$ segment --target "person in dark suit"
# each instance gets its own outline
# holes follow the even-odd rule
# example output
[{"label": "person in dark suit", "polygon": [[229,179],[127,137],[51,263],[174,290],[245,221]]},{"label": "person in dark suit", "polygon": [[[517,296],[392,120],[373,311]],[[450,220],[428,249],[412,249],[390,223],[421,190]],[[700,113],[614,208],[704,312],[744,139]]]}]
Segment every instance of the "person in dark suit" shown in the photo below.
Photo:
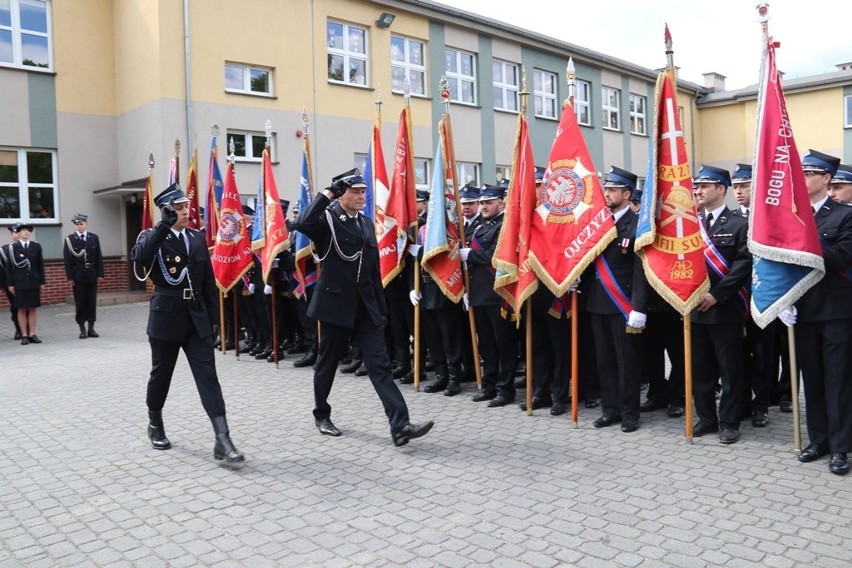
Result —
[{"label": "person in dark suit", "polygon": [[244,456],[233,446],[226,419],[225,404],[216,371],[213,345],[217,320],[217,291],[204,232],[187,228],[189,217],[188,198],[177,184],[172,184],[155,198],[154,203],[161,209],[162,219],[155,228],[143,231],[131,251],[131,260],[145,268],[154,286],[147,327],[152,358],[152,368],[147,388],[147,402],[149,419],[148,434],[154,449],[165,450],[171,447],[164,428],[162,414],[179,351],[183,349],[193,375],[205,411],[212,422],[215,434],[214,459],[236,464],[244,461]]},{"label": "person in dark suit", "polygon": [[7,286],[7,271],[10,265],[12,257],[12,246],[18,239],[18,235],[15,231],[18,224],[14,224],[7,227],[10,235],[11,244],[0,246],[0,288],[2,288],[7,298],[11,319],[15,328],[14,340],[22,340],[22,335],[17,316],[17,309],[14,302],[14,296],[9,290]]},{"label": "person in dark suit", "polygon": [[645,326],[645,315],[634,311],[630,303],[637,270],[641,272],[633,247],[638,217],[630,207],[630,194],[636,186],[637,175],[617,167],[612,167],[604,182],[604,196],[606,204],[613,215],[618,235],[596,259],[581,281],[582,296],[591,322],[601,389],[601,416],[593,423],[596,428],[606,427],[621,422],[623,432],[635,432],[639,425],[641,388],[640,341],[639,330]]},{"label": "person in dark suit", "polygon": [[[470,247],[471,239],[475,230],[483,221],[479,208],[480,188],[474,185],[467,184],[459,191],[459,200],[461,207],[465,240],[465,246]],[[459,327],[462,331],[462,364],[460,381],[475,381],[475,366],[473,356],[473,348],[470,330],[470,318],[462,303],[458,304],[456,310]]]},{"label": "person in dark suit", "polygon": [[[571,372],[571,332],[570,291],[557,299],[545,285],[539,285],[536,291],[529,299],[531,303],[533,392],[532,403],[533,410],[549,407],[551,415],[557,416],[565,413],[570,397],[569,391]],[[526,400],[519,404],[521,411],[527,411]]]},{"label": "person in dark suit", "polygon": [[852,166],[841,164],[831,180],[828,191],[829,196],[835,201],[849,205],[852,205]]},{"label": "person in dark suit", "polygon": [[41,304],[40,300],[41,290],[46,283],[42,249],[39,243],[31,240],[31,236],[34,226],[24,221],[16,225],[15,231],[18,236],[18,241],[12,244],[9,250],[11,254],[7,262],[6,277],[6,287],[14,297],[14,304],[17,310],[17,317],[22,333],[21,344],[26,345],[30,343],[42,343],[41,339],[36,335],[37,315],[37,309]]},{"label": "person in dark suit", "polygon": [[837,170],[840,159],[812,150],[802,160],[809,197],[815,212],[816,227],[820,238],[826,272],[824,277],[804,294],[796,304],[794,312],[782,313],[780,317],[785,324],[795,324],[796,350],[802,373],[805,397],[807,428],[810,443],[799,453],[798,460],[804,463],[814,461],[830,453],[829,469],[833,474],[843,475],[849,472],[848,452],[852,449],[852,329],[852,223],[852,208],[829,198],[827,191],[830,181]]},{"label": "person in dark suit", "polygon": [[394,444],[400,446],[426,434],[433,426],[433,421],[417,424],[410,423],[407,404],[393,379],[384,330],[387,312],[380,275],[378,250],[373,223],[360,212],[365,203],[366,183],[358,170],[354,169],[333,178],[331,185],[320,193],[298,217],[294,228],[306,235],[313,241],[322,263],[322,270],[307,312],[308,317],[321,322],[318,354],[314,376],[315,407],[313,412],[316,425],[321,434],[331,436],[342,435],[330,419],[331,409],[328,400],[337,366],[351,338],[359,345],[372,384],[384,407]]},{"label": "person in dark suit", "polygon": [[459,249],[461,259],[469,266],[470,286],[464,300],[466,305],[475,308],[475,317],[479,348],[483,363],[483,390],[473,397],[474,402],[489,401],[488,407],[506,406],[515,400],[514,372],[518,358],[518,339],[516,325],[501,314],[502,300],[494,290],[495,272],[492,263],[504,217],[504,188],[487,184],[480,191],[480,210],[484,221],[471,234],[471,247]]},{"label": "person in dark suit", "polygon": [[71,220],[76,230],[65,238],[63,250],[64,263],[67,281],[72,282],[75,304],[75,318],[80,330],[79,339],[100,337],[94,328],[96,317],[97,295],[98,282],[104,280],[104,270],[102,253],[97,235],[88,231],[87,226],[88,216],[78,213],[73,216]]},{"label": "person in dark suit", "polygon": [[[751,277],[752,257],[747,248],[747,221],[742,217],[734,214],[725,206],[725,196],[731,181],[729,171],[711,166],[702,166],[694,181],[695,192],[701,212],[699,220],[703,226],[702,235],[705,239],[705,258],[711,287],[692,313],[692,342],[695,407],[699,420],[692,433],[696,437],[721,430],[718,441],[727,444],[735,443],[738,439],[744,386],[743,349],[743,336]],[[717,413],[715,398],[715,388],[721,375],[722,389]]]}]

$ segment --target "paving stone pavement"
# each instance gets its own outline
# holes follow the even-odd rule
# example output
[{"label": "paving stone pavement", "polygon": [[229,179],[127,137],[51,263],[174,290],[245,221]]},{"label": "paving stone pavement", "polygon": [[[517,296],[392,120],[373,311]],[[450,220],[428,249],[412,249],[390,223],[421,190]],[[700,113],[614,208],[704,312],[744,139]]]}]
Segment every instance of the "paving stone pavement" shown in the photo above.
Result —
[{"label": "paving stone pavement", "polygon": [[566,416],[552,417],[545,408],[528,417],[515,406],[491,409],[470,400],[474,387],[453,398],[402,388],[414,420],[435,419],[433,432],[401,449],[393,446],[381,406],[367,378],[338,375],[330,400],[342,438],[322,437],[313,426],[311,371],[292,368],[292,359],[273,364],[231,354],[216,356],[233,439],[248,463],[235,471],[212,460],[214,437],[184,359],[180,359],[164,414],[171,451],[153,451],[146,436],[145,386],[150,362],[145,330],[147,303],[99,307],[98,339],[79,340],[71,306],[50,306],[39,309],[39,345],[22,346],[10,339],[8,319],[3,315],[0,381],[2,460],[0,464],[0,568],[15,566],[311,566],[510,567],[709,566],[838,567],[852,564],[852,479],[831,475],[824,459],[812,464],[798,464],[792,449],[791,415],[771,409],[771,426],[758,430],[744,423],[740,442],[724,447],[712,436],[687,444],[682,434],[683,421],[658,412],[643,415],[639,432],[624,435],[618,427],[597,430],[591,426],[599,411],[581,408],[579,429]]}]

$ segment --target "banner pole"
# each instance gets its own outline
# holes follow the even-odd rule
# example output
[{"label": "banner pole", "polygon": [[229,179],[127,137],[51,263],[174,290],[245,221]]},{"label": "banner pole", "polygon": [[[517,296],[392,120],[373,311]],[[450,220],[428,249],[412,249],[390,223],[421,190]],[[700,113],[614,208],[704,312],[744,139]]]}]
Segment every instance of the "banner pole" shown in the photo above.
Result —
[{"label": "banner pole", "polygon": [[793,412],[793,423],[794,451],[801,452],[801,423],[799,399],[798,375],[799,373],[796,355],[794,326],[787,328],[790,366],[790,375],[791,401]]},{"label": "banner pole", "polygon": [[[414,387],[415,392],[419,391],[421,360],[421,352],[420,348],[421,340],[421,314],[419,302],[414,307],[414,340],[413,363],[414,367],[413,371]],[[415,295],[420,296],[420,266],[419,262],[414,262],[414,289]],[[418,241],[419,239],[419,229],[418,231]]]},{"label": "banner pole", "polygon": [[[237,295],[235,291],[232,295],[233,311],[234,343],[235,341],[235,355],[237,360],[239,360],[240,353],[239,336],[239,328],[238,309],[238,305],[237,307],[239,297]],[[236,288],[232,288],[233,291]]]},{"label": "banner pole", "polygon": [[276,285],[275,278],[273,278],[270,285],[272,289],[271,300],[272,333],[272,338],[273,360],[277,369],[279,366],[279,359],[278,336],[276,292]]},{"label": "banner pole", "polygon": [[224,355],[226,352],[225,324],[224,307],[224,299],[225,295],[219,290],[219,312],[220,328],[219,332],[220,338],[220,349]]},{"label": "banner pole", "polygon": [[689,444],[693,444],[693,391],[691,333],[691,320],[688,313],[683,316],[684,361],[685,385],[685,436]]},{"label": "banner pole", "polygon": [[532,382],[533,376],[532,369],[533,365],[532,356],[532,301],[526,300],[526,330],[525,328],[526,339],[525,359],[526,365],[525,375],[526,389],[526,400],[527,416],[531,416],[533,409],[533,386]]},{"label": "banner pole", "polygon": [[571,320],[571,389],[571,418],[575,428],[578,428],[579,389],[578,332],[578,293],[575,289],[571,294],[571,310],[570,314]]}]

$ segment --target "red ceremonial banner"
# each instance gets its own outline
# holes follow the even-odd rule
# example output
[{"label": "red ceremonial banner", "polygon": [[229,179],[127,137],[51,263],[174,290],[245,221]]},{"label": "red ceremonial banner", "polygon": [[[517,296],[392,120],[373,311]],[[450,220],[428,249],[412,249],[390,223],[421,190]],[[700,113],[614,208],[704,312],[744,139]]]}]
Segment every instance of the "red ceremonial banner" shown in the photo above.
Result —
[{"label": "red ceremonial banner", "polygon": [[189,218],[188,227],[195,229],[199,229],[202,225],[200,217],[198,182],[197,164],[198,156],[197,147],[193,153],[190,163],[187,175],[187,181],[185,187],[185,192],[189,201]]},{"label": "red ceremonial banner", "polygon": [[223,293],[228,292],[241,278],[246,271],[252,266],[253,260],[251,244],[239,195],[234,176],[233,165],[229,163],[226,172],[219,216],[219,226],[215,244],[211,256],[212,267],[217,286]]},{"label": "red ceremonial banner", "polygon": [[153,174],[149,172],[143,197],[142,226],[142,230],[145,230],[153,228],[155,224],[155,217],[154,212],[156,208],[154,204],[153,179]]},{"label": "red ceremonial banner", "polygon": [[269,274],[273,266],[273,262],[278,254],[289,246],[289,233],[286,227],[282,208],[280,203],[279,194],[272,169],[268,146],[264,151],[262,157],[262,186],[264,200],[263,204],[265,213],[265,240],[259,256],[261,260],[264,283],[269,283]]}]

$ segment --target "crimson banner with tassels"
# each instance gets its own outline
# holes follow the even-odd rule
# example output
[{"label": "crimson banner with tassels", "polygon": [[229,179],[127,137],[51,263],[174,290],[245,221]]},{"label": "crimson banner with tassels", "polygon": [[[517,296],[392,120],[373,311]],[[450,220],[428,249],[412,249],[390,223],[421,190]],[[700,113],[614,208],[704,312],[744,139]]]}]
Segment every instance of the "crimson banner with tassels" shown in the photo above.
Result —
[{"label": "crimson banner with tassels", "polygon": [[250,239],[247,229],[245,218],[234,176],[233,165],[229,163],[226,170],[219,217],[219,225],[215,244],[211,256],[211,263],[217,287],[224,293],[228,292],[242,277],[252,265],[253,261]]},{"label": "crimson banner with tassels", "polygon": [[282,208],[280,202],[279,194],[272,169],[269,147],[265,147],[262,157],[262,180],[264,219],[265,223],[264,232],[264,241],[259,254],[262,266],[263,281],[269,284],[269,274],[273,266],[273,262],[278,254],[289,246],[289,233],[286,226]]}]

